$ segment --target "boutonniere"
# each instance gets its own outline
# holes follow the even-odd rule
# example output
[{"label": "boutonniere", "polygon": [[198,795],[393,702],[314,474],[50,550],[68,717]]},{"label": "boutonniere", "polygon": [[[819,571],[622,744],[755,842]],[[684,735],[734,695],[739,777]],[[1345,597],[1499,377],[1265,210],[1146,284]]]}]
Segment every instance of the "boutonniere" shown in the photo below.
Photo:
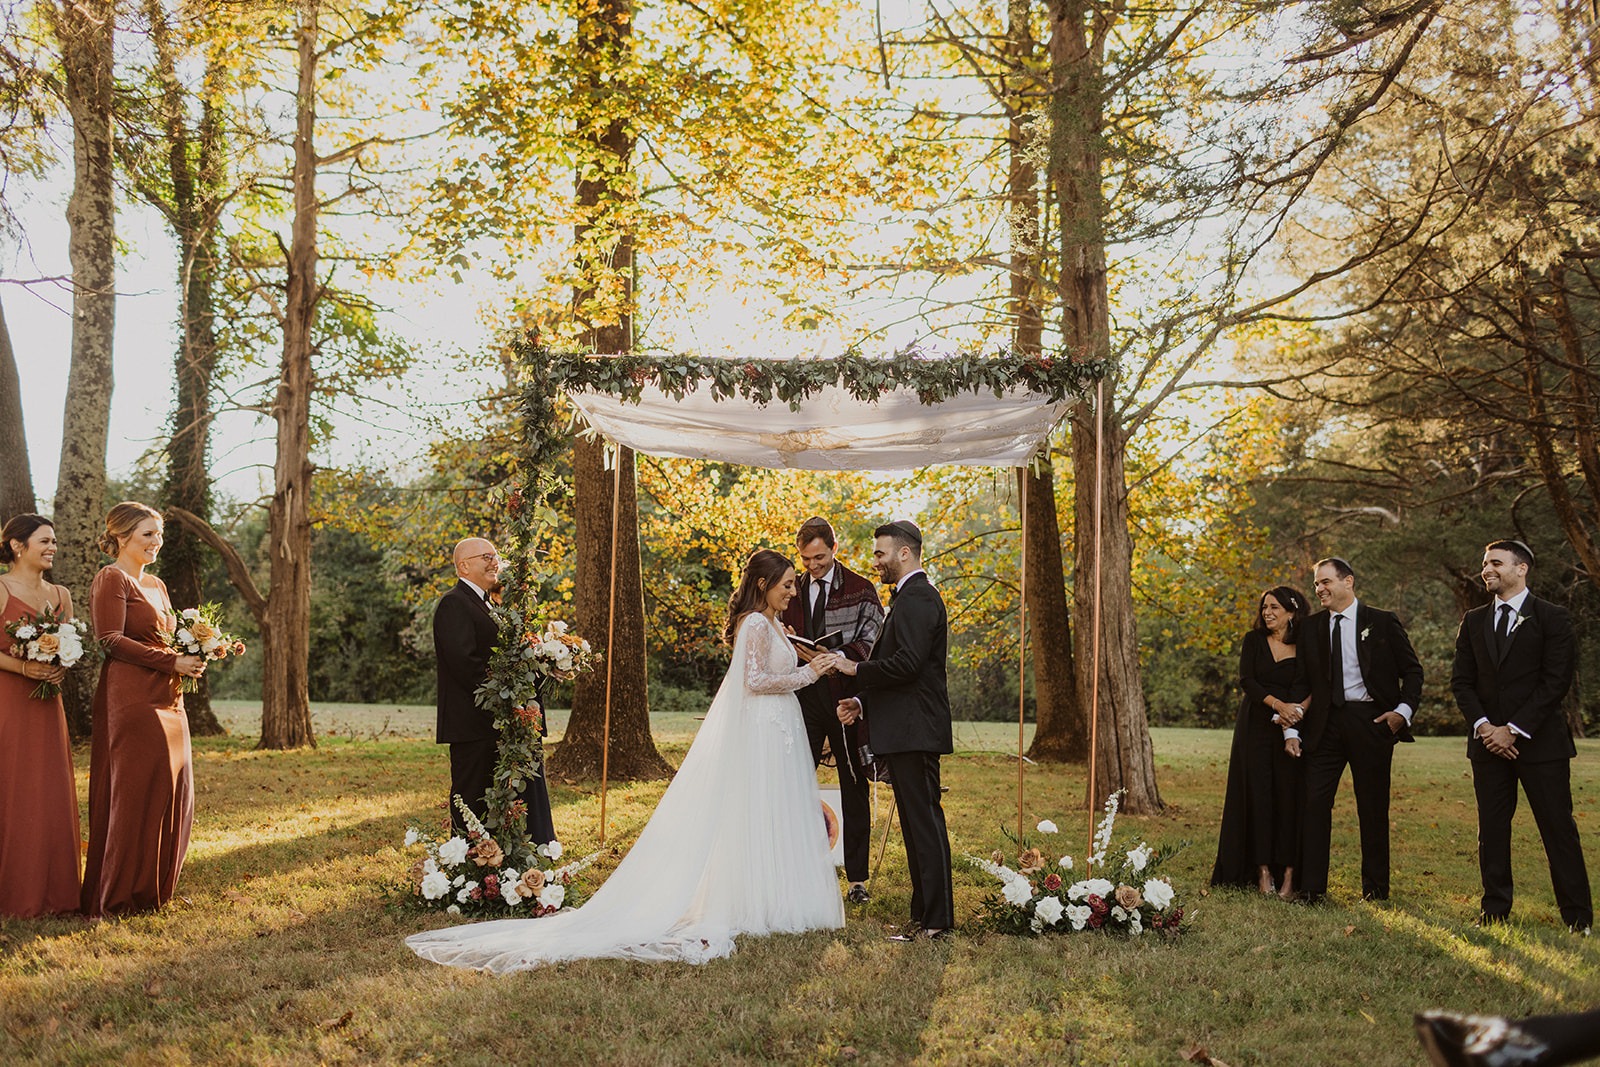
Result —
[{"label": "boutonniere", "polygon": [[1529,618],[1524,614],[1518,613],[1513,619],[1508,629],[1508,633],[1514,633],[1518,627]]},{"label": "boutonniere", "polygon": [[1370,633],[1370,627],[1362,629],[1359,634],[1359,639],[1363,642],[1367,641]]}]

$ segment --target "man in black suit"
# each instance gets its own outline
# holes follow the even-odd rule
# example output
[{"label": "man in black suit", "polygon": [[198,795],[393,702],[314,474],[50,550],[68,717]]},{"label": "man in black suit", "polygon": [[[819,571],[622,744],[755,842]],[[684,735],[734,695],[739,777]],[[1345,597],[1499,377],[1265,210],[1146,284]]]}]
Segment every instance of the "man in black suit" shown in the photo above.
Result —
[{"label": "man in black suit", "polygon": [[[456,833],[465,833],[464,821],[453,800],[458,795],[481,821],[487,814],[486,795],[492,785],[498,754],[499,734],[490,711],[477,705],[474,692],[487,678],[491,654],[499,628],[489,609],[489,594],[498,587],[502,561],[493,543],[481,538],[468,538],[455,545],[453,560],[458,582],[441,599],[434,614],[433,633],[437,665],[437,715],[436,742],[450,745],[451,779],[451,822]],[[528,831],[536,845],[555,840],[547,788],[542,776],[532,780],[522,796],[528,807]]]},{"label": "man in black suit", "polygon": [[910,909],[912,927],[892,939],[903,941],[941,937],[954,925],[951,855],[942,804],[939,757],[954,750],[946,677],[948,622],[943,600],[921,567],[922,535],[912,522],[900,520],[875,529],[874,566],[882,582],[895,586],[881,635],[866,662],[839,661],[839,670],[858,679],[860,694],[839,701],[836,714],[847,725],[866,718],[873,752],[888,765],[901,822],[912,886]]},{"label": "man in black suit", "polygon": [[[836,559],[835,533],[825,518],[808,518],[796,535],[796,546],[804,571],[797,584],[796,593],[779,619],[792,632],[814,639],[837,631],[840,635],[837,653],[856,662],[865,661],[880,631],[884,610],[873,582],[853,572]],[[833,671],[797,692],[814,762],[820,765],[825,744],[830,750],[837,768],[840,787],[844,867],[849,885],[847,901],[864,905],[871,900],[866,888],[870,861],[871,810],[869,769],[863,765],[858,726],[845,726],[836,714],[838,701],[857,692],[855,680]],[[807,662],[818,652],[797,644],[798,657]]]},{"label": "man in black suit", "polygon": [[1520,782],[1544,844],[1562,920],[1574,931],[1587,933],[1593,920],[1592,898],[1571,799],[1570,762],[1577,754],[1563,704],[1575,670],[1575,636],[1567,609],[1531,594],[1526,580],[1534,555],[1522,541],[1499,540],[1485,547],[1481,577],[1494,602],[1466,612],[1458,629],[1451,687],[1470,733],[1466,752],[1471,763],[1479,818],[1479,860],[1483,888],[1480,922],[1505,921],[1512,908],[1511,828]]},{"label": "man in black suit", "polygon": [[1410,723],[1421,696],[1423,671],[1404,627],[1396,616],[1356,600],[1354,570],[1343,559],[1329,558],[1316,563],[1313,588],[1324,607],[1301,626],[1299,668],[1312,697],[1297,725],[1306,757],[1306,798],[1302,841],[1301,888],[1308,899],[1318,900],[1326,893],[1330,861],[1332,809],[1345,765],[1350,766],[1360,827],[1362,892],[1365,899],[1386,900],[1390,890],[1389,805],[1393,752],[1396,741],[1412,742]]}]

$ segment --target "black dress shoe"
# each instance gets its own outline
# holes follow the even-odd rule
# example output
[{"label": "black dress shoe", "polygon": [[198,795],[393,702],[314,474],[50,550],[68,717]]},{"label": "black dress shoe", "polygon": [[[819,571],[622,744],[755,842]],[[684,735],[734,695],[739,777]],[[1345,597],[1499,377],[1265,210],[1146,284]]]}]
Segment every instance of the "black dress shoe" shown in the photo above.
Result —
[{"label": "black dress shoe", "polygon": [[1464,1015],[1446,1011],[1426,1011],[1414,1015],[1414,1027],[1430,1062],[1438,1067],[1530,1067],[1547,1061],[1549,1050],[1546,1045],[1521,1030],[1514,1022],[1500,1017]]},{"label": "black dress shoe", "polygon": [[860,885],[852,885],[846,895],[846,901],[852,904],[864,905],[870,902],[871,898],[864,886]]}]

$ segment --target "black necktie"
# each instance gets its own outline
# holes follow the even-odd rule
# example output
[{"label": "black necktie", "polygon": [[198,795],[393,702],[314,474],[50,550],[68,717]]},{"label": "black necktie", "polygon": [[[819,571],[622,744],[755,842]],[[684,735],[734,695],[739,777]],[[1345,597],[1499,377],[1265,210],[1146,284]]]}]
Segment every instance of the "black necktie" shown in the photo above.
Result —
[{"label": "black necktie", "polygon": [[1345,703],[1342,628],[1343,615],[1336,614],[1333,619],[1330,654],[1331,686],[1331,706],[1342,707]]},{"label": "black necktie", "polygon": [[810,637],[815,638],[821,637],[825,631],[828,590],[828,583],[824,580],[820,580],[815,583],[818,591],[813,602],[810,621]]},{"label": "black necktie", "polygon": [[1503,654],[1507,645],[1510,631],[1509,623],[1512,610],[1511,605],[1502,603],[1499,607],[1499,615],[1495,631],[1497,653]]}]

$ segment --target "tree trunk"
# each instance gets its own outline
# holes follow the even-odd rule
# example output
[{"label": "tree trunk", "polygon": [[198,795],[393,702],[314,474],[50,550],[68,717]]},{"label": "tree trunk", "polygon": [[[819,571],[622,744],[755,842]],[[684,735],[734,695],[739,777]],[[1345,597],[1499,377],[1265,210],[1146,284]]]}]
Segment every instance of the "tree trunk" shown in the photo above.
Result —
[{"label": "tree trunk", "polygon": [[296,35],[298,50],[297,116],[293,160],[293,218],[288,252],[283,354],[273,414],[277,427],[274,492],[269,510],[270,581],[266,624],[263,628],[263,705],[260,747],[268,750],[315,746],[308,696],[311,526],[309,512],[312,472],[310,457],[310,407],[314,378],[312,363],[314,319],[321,291],[318,282],[316,172],[314,141],[319,0],[299,0]]},{"label": "tree trunk", "polygon": [[7,457],[0,465],[0,524],[16,515],[36,512],[38,506],[32,481],[18,368],[2,304],[0,307],[0,456]]},{"label": "tree trunk", "polygon": [[[1088,753],[1087,724],[1078,704],[1052,464],[1048,444],[1035,469],[1017,471],[1018,494],[1028,502],[1024,523],[1026,607],[1036,703],[1036,733],[1027,753],[1034,760],[1084,762]],[[1041,291],[1042,275],[1038,173],[1028,149],[1037,132],[1035,103],[1040,89],[1035,71],[1038,49],[1031,22],[1032,0],[1009,0],[1007,53],[1014,74],[1007,84],[1010,224],[1010,307],[1013,320],[1013,345],[1020,353],[1039,354],[1042,346],[1043,318]]]},{"label": "tree trunk", "polygon": [[[661,777],[672,773],[650,735],[642,584],[633,453],[619,447],[615,472],[605,471],[603,443],[575,439],[573,459],[577,546],[574,604],[579,629],[595,646],[604,647],[611,615],[613,499],[617,500],[615,627],[609,662],[577,679],[567,733],[548,761],[551,774],[571,779],[599,777],[603,765],[607,672],[611,680],[609,777],[620,780]],[[633,235],[626,218],[632,201],[630,162],[634,139],[624,118],[602,110],[588,126],[590,156],[580,170],[576,189],[582,220],[576,229],[580,276],[587,281],[573,292],[577,316],[588,328],[590,344],[599,353],[622,353],[632,349],[632,307]],[[579,23],[579,37],[591,47],[595,85],[587,98],[604,102],[608,70],[623,68],[631,51],[632,0],[601,0]]]},{"label": "tree trunk", "polygon": [[[175,364],[176,399],[162,496],[164,507],[178,507],[206,522],[210,520],[209,433],[211,419],[211,387],[217,359],[214,300],[218,264],[215,229],[219,209],[222,141],[217,112],[215,64],[208,61],[203,77],[198,131],[190,132],[187,95],[177,74],[178,58],[162,0],[145,0],[161,89],[161,113],[167,148],[168,190],[161,206],[178,241],[181,337]],[[178,609],[205,603],[201,579],[204,559],[201,541],[180,522],[169,529],[161,557],[161,574]],[[192,735],[211,736],[226,733],[211,707],[208,678],[202,676],[197,692],[186,695],[185,704]]]},{"label": "tree trunk", "polygon": [[1089,753],[1087,719],[1078,697],[1076,672],[1052,466],[1046,456],[1037,471],[1026,469],[1018,472],[1018,487],[1027,482],[1028,517],[1025,525],[1027,604],[1036,704],[1036,731],[1027,755],[1037,761],[1085,763]]},{"label": "tree trunk", "polygon": [[[51,21],[60,43],[68,109],[73,123],[74,182],[66,213],[70,229],[69,252],[73,277],[73,325],[61,454],[53,516],[60,544],[52,578],[70,589],[81,613],[88,611],[90,583],[104,560],[95,544],[103,528],[108,430],[113,382],[113,342],[115,311],[115,200],[113,154],[113,84],[114,0],[78,0],[50,6]],[[69,727],[78,738],[88,735],[99,654],[97,644],[89,642],[86,655],[62,685]]]},{"label": "tree trunk", "polygon": [[[1097,808],[1109,792],[1126,790],[1121,809],[1134,815],[1161,811],[1144,699],[1132,591],[1132,541],[1124,465],[1127,434],[1115,415],[1116,377],[1104,381],[1104,413],[1087,401],[1076,406],[1071,421],[1075,495],[1075,581],[1077,661],[1087,668],[1076,673],[1080,706],[1099,709],[1094,795],[1085,800]],[[1051,177],[1058,210],[1064,340],[1072,357],[1108,359],[1110,348],[1104,231],[1103,166],[1104,45],[1114,16],[1110,7],[1095,0],[1051,0]],[[1103,459],[1097,462],[1097,421],[1104,430]],[[1103,503],[1098,536],[1095,519],[1097,487]],[[1098,628],[1098,672],[1093,670]],[[1098,585],[1099,625],[1094,625]]]}]

